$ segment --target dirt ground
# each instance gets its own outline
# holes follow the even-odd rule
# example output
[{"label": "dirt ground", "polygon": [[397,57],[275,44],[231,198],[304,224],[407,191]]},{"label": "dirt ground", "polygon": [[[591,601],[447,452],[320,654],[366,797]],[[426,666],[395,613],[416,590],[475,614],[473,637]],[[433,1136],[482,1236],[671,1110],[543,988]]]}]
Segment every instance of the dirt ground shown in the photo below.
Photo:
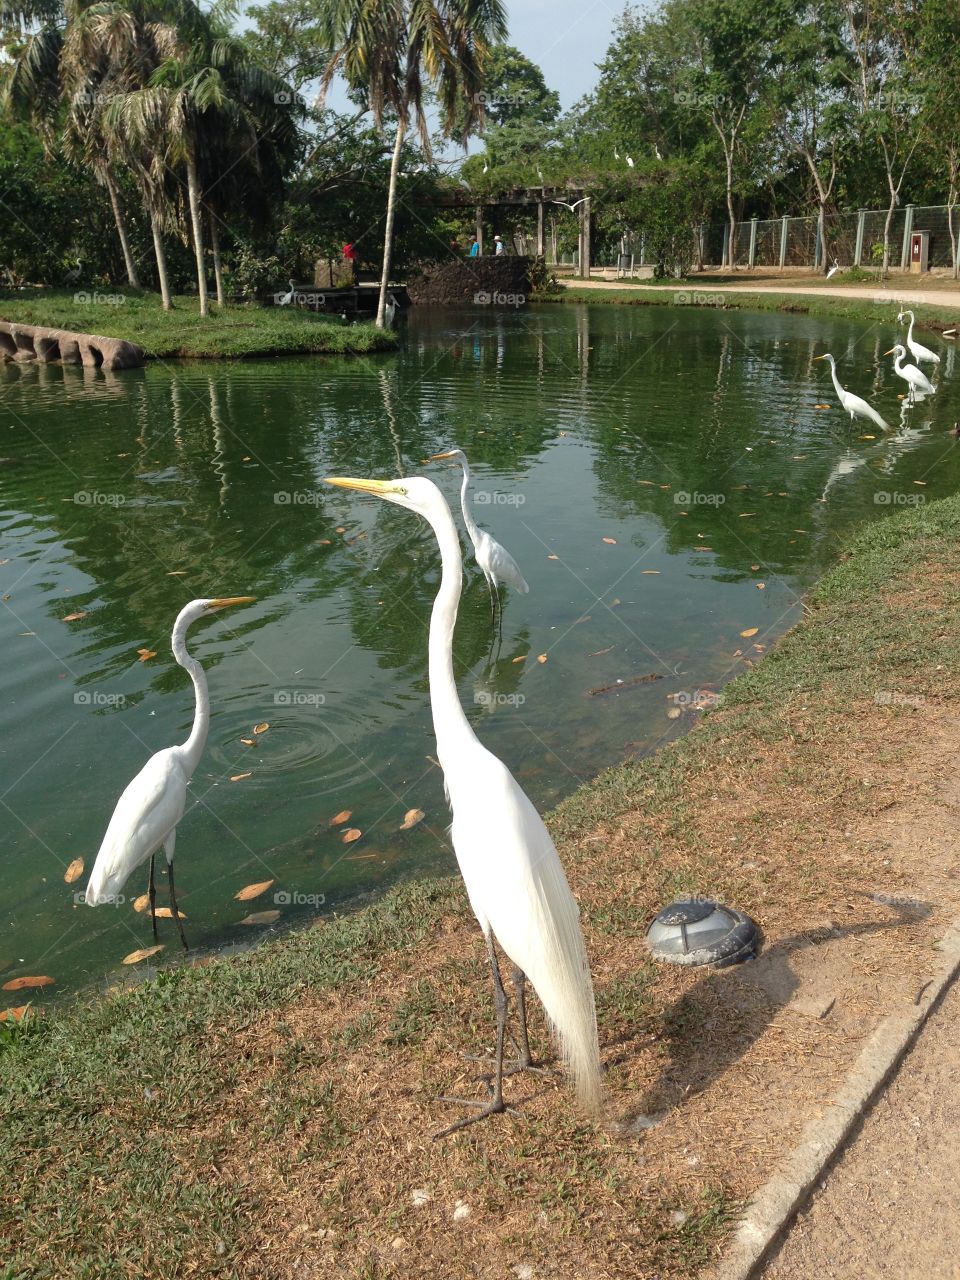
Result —
[{"label": "dirt ground", "polygon": [[766,1280],[875,1280],[892,1275],[904,1280],[957,1280],[960,1275],[960,1162],[957,1155],[957,1136],[960,1131],[960,1094],[956,1088],[960,1055],[960,986],[954,985],[929,1020],[896,1076],[866,1118],[860,1130],[823,1182],[806,1212],[801,1215],[780,1250],[763,1272]]}]

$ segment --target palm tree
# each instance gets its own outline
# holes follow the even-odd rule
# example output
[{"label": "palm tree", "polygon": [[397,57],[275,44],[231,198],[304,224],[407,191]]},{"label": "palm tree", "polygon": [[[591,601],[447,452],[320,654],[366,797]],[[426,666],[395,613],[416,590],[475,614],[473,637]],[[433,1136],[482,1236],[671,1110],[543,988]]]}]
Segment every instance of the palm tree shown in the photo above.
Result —
[{"label": "palm tree", "polygon": [[464,139],[482,118],[483,65],[491,44],[506,37],[506,18],[502,0],[323,0],[321,32],[332,52],[323,76],[321,91],[324,95],[338,71],[352,89],[364,92],[377,128],[382,131],[387,114],[396,117],[396,132],[391,164],[385,225],[382,273],[376,323],[384,328],[391,263],[398,174],[403,143],[412,119],[426,152],[430,153],[429,129],[424,110],[424,96],[427,85],[434,91],[440,110],[442,130],[449,136],[459,124]]}]

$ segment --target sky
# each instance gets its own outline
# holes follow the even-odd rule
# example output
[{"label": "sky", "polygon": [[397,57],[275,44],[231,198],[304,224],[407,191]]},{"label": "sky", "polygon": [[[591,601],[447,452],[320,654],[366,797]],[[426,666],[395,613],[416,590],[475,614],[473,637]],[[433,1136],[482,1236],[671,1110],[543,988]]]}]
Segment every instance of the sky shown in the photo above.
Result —
[{"label": "sky", "polygon": [[604,57],[611,43],[614,22],[623,10],[623,0],[510,0],[506,3],[509,26],[508,42],[541,66],[548,86],[558,91],[564,111],[593,89],[598,78],[597,65]]}]

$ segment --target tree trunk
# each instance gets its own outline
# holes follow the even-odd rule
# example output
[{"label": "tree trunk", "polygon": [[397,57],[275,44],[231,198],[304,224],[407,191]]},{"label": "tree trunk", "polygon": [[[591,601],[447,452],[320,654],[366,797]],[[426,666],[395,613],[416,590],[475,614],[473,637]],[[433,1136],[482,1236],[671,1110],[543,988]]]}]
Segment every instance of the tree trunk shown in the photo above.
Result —
[{"label": "tree trunk", "polygon": [[109,195],[124,259],[129,284],[131,288],[140,289],[141,287],[126,228],[125,222],[116,187],[108,170],[104,168],[104,179]]},{"label": "tree trunk", "polygon": [[728,266],[731,271],[735,270],[735,244],[737,227],[734,209],[733,192],[733,155],[732,148],[727,152],[726,162],[727,170],[726,187],[727,207],[729,223]]},{"label": "tree trunk", "polygon": [[220,250],[219,234],[216,215],[212,210],[208,210],[208,217],[215,277],[216,284],[217,302],[220,307],[225,305],[225,298]]},{"label": "tree trunk", "polygon": [[397,128],[396,140],[391,162],[388,195],[388,202],[384,238],[383,264],[376,322],[376,327],[385,328],[385,312],[392,257],[392,245],[396,198],[397,182],[402,145],[405,134],[406,122],[402,113]]},{"label": "tree trunk", "polygon": [[890,229],[895,208],[896,198],[895,193],[891,191],[891,197],[886,216],[884,226],[883,254],[882,273],[881,279],[887,279],[889,272],[890,250]]},{"label": "tree trunk", "polygon": [[159,216],[156,212],[151,210],[150,216],[163,310],[168,311],[173,309],[172,299],[170,291],[162,229]]},{"label": "tree trunk", "polygon": [[190,154],[187,160],[188,194],[197,270],[198,290],[201,317],[209,316],[209,309],[205,269],[199,187],[195,158]]}]

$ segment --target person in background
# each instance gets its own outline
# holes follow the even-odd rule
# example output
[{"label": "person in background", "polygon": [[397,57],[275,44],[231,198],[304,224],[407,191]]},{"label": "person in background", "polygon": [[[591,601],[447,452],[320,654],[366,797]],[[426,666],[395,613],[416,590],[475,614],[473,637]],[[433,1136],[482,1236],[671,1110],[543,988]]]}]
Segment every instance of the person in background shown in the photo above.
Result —
[{"label": "person in background", "polygon": [[495,256],[502,256],[505,251],[504,243],[499,235],[495,235]]},{"label": "person in background", "polygon": [[476,236],[472,236],[469,255],[472,259],[480,255],[480,247]]},{"label": "person in background", "polygon": [[353,242],[344,244],[342,252],[345,261],[350,269],[352,283],[356,285],[358,281],[358,262],[357,253]]}]

